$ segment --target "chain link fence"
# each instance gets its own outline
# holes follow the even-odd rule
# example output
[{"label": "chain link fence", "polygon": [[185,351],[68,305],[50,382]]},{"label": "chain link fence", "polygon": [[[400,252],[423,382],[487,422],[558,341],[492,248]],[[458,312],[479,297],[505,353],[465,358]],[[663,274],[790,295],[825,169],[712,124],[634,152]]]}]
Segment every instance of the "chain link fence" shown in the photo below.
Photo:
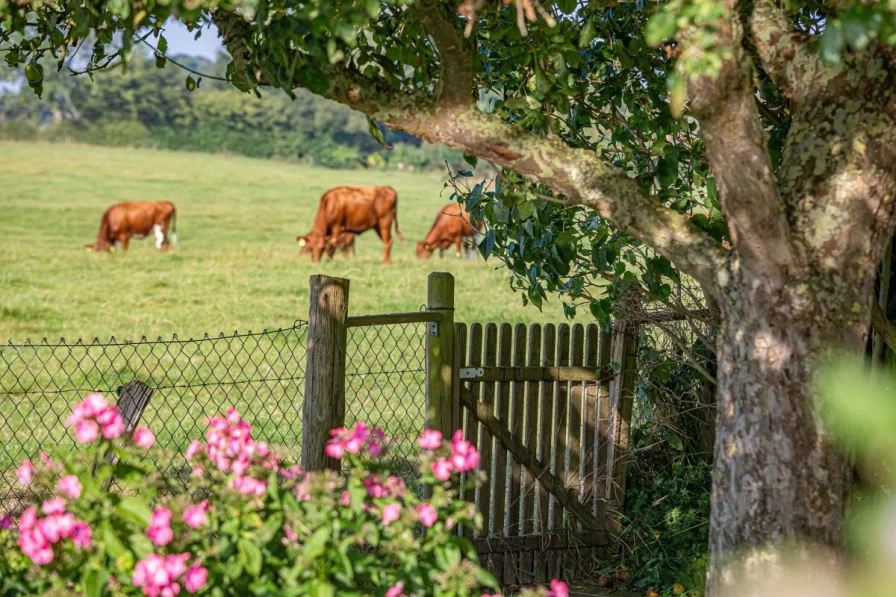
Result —
[{"label": "chain link fence", "polygon": [[33,458],[43,449],[50,453],[76,446],[73,435],[65,423],[74,405],[94,390],[116,400],[118,389],[135,379],[154,390],[140,422],[155,433],[163,456],[154,463],[158,469],[183,486],[170,488],[175,491],[185,490],[190,470],[182,454],[189,442],[204,435],[204,420],[233,406],[252,424],[254,437],[283,452],[299,455],[302,433],[301,425],[305,370],[306,322],[299,321],[287,328],[183,340],[174,335],[171,339],[102,342],[48,343],[0,344],[0,511],[15,513],[21,509],[24,488],[17,486],[15,469],[24,459]]},{"label": "chain link fence", "polygon": [[414,323],[352,327],[347,330],[346,363],[346,425],[350,426],[359,421],[364,422],[372,428],[381,427],[387,438],[394,441],[390,450],[393,469],[399,472],[409,486],[414,486],[416,479],[416,461],[421,451],[416,442],[423,431],[425,419],[425,346],[427,323]]}]

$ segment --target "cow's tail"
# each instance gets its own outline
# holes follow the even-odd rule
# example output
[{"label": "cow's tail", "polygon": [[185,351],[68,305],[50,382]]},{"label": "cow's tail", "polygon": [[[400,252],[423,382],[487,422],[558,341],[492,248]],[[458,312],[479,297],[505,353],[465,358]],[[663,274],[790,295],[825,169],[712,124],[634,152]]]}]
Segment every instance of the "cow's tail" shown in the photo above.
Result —
[{"label": "cow's tail", "polygon": [[176,247],[177,243],[176,226],[177,212],[176,207],[172,213],[171,239],[171,245]]},{"label": "cow's tail", "polygon": [[396,235],[404,247],[406,245],[405,240],[400,230],[399,225],[398,218],[397,195],[396,193],[395,210],[395,227]]}]

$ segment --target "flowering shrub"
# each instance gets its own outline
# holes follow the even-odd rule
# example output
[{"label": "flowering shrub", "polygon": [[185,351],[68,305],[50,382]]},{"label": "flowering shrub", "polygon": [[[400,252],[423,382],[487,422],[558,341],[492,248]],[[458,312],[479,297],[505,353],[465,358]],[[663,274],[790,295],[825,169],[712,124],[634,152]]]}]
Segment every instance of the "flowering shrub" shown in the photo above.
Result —
[{"label": "flowering shrub", "polygon": [[[380,460],[390,444],[381,431],[359,423],[352,429],[333,429],[326,451],[331,458],[343,458],[348,476],[329,471],[306,474],[264,443],[253,440],[251,426],[234,410],[208,420],[204,441],[194,440],[186,451],[197,493],[208,497],[196,504],[187,496],[164,495],[165,480],[152,471],[148,456],[156,441],[151,431],[142,427],[126,438],[120,414],[97,393],[77,405],[68,421],[83,450],[22,463],[17,479],[41,498],[18,517],[16,530],[8,517],[0,518],[0,594],[7,596],[40,594],[169,597],[181,594],[284,596],[375,595],[379,597],[478,596],[496,588],[494,579],[478,565],[473,547],[455,532],[458,525],[478,525],[478,514],[472,505],[459,499],[460,472],[468,472],[468,485],[476,484],[477,451],[459,432],[447,443],[438,432],[426,431],[418,443],[425,451],[420,463],[420,482],[428,489],[425,500],[412,492]],[[550,589],[531,594],[566,597],[566,586],[556,580]],[[113,479],[123,490],[106,491]]]}]

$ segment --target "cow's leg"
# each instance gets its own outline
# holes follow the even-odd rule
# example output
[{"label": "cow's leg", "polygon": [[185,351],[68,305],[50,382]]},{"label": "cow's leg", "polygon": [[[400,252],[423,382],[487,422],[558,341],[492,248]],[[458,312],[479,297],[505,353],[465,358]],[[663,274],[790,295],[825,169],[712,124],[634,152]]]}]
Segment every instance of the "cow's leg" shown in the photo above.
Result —
[{"label": "cow's leg", "polygon": [[120,235],[116,241],[116,244],[122,251],[126,252],[128,250],[129,240],[129,235]]},{"label": "cow's leg", "polygon": [[384,256],[382,264],[386,265],[391,263],[391,249],[393,242],[391,235],[392,220],[390,219],[386,222],[381,221],[378,230],[379,235],[382,240],[384,249]]},{"label": "cow's leg", "polygon": [[455,240],[456,258],[460,259],[461,255],[461,249],[462,237],[458,236]]},{"label": "cow's leg", "polygon": [[159,224],[154,224],[152,228],[152,232],[156,240],[156,249],[162,249],[164,243],[166,239],[166,235],[161,225]]}]

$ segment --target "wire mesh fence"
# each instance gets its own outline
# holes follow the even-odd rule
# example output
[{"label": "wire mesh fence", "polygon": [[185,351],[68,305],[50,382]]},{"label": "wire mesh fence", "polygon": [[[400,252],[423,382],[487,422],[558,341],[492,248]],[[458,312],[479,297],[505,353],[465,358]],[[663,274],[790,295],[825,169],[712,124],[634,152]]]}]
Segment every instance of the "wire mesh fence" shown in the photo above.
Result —
[{"label": "wire mesh fence", "polygon": [[361,421],[374,428],[381,427],[387,437],[395,441],[390,450],[393,469],[399,472],[409,485],[414,484],[416,477],[416,462],[420,452],[416,442],[423,430],[425,419],[425,346],[426,322],[356,327],[348,328],[346,363],[346,426]]},{"label": "wire mesh fence", "polygon": [[16,483],[15,469],[23,459],[35,457],[41,449],[52,452],[75,446],[75,438],[65,424],[73,405],[94,390],[116,400],[117,390],[133,380],[141,381],[154,391],[140,422],[154,431],[163,455],[155,463],[158,470],[182,485],[171,490],[185,490],[190,470],[182,454],[189,442],[203,435],[205,419],[234,406],[253,426],[253,437],[283,451],[298,455],[301,445],[301,423],[305,370],[306,322],[298,321],[288,328],[182,340],[175,335],[170,339],[101,342],[49,343],[0,344],[0,511],[18,512],[24,496]]}]

